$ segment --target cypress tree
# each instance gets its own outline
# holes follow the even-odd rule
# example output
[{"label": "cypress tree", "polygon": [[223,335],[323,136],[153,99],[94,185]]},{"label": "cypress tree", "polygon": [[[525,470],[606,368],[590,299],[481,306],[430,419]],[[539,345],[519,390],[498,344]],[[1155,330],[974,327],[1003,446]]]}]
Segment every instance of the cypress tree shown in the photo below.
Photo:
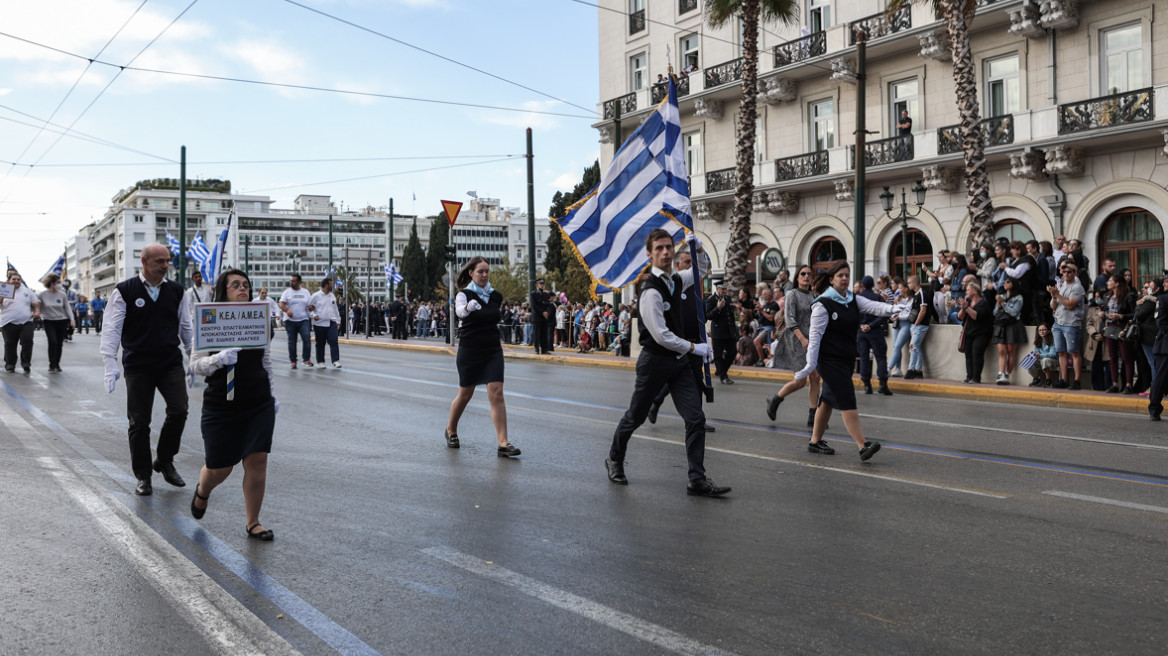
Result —
[{"label": "cypress tree", "polygon": [[415,218],[408,241],[403,253],[401,269],[401,274],[405,280],[423,301],[429,301],[431,296],[431,289],[426,254],[422,248],[417,233],[417,224]]},{"label": "cypress tree", "polygon": [[444,211],[441,215],[431,217],[427,257],[427,279],[430,290],[446,289],[446,271],[445,248],[449,240],[449,225]]}]

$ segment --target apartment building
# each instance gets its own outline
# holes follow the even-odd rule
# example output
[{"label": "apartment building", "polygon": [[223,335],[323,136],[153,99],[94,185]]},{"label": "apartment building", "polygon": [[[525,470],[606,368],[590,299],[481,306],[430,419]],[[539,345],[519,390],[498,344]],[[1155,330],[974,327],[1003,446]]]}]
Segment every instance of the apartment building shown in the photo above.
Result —
[{"label": "apartment building", "polygon": [[[854,0],[806,0],[798,25],[763,24],[760,34],[757,138],[749,277],[755,279],[753,257],[777,248],[788,265],[862,259],[867,272],[904,273],[901,221],[882,211],[879,196],[886,185],[898,194],[921,179],[928,190],[921,214],[908,220],[908,270],[913,274],[941,248],[968,252],[970,233],[950,50],[945,28],[924,4],[914,4],[890,18],[880,13],[884,3]],[[1154,12],[1168,9],[1163,0],[1117,2],[985,0],[977,8],[971,31],[995,220],[999,237],[1053,241],[1057,234],[1081,240],[1094,268],[1107,256],[1145,280],[1162,274],[1168,206],[1168,24],[1153,21]],[[703,23],[704,0],[601,0],[598,122],[603,167],[613,158],[613,110],[619,105],[625,139],[665,96],[665,86],[653,84],[671,63],[675,71],[692,70],[679,83],[679,101],[695,221],[718,272],[725,264],[735,180],[736,133],[742,74],[741,25],[712,30]],[[857,104],[855,26],[867,32],[865,116],[870,135],[864,153],[867,169],[864,252],[855,254],[854,134]],[[913,119],[910,133],[901,135],[896,126],[903,110]]]}]

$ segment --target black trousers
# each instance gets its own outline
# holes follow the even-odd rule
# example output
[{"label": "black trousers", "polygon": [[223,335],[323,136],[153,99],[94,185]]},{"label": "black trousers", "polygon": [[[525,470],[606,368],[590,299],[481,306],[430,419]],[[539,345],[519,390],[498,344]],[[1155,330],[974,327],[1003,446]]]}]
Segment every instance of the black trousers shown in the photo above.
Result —
[{"label": "black trousers", "polygon": [[4,362],[6,367],[15,367],[17,360],[17,345],[20,344],[20,362],[22,367],[30,367],[33,349],[33,339],[35,328],[33,321],[20,324],[10,323],[3,326],[2,331],[4,342]]},{"label": "black trousers", "polygon": [[687,356],[680,358],[670,355],[660,355],[642,350],[637,362],[635,387],[629,407],[620,421],[614,435],[609,458],[615,461],[623,461],[629,441],[634,431],[643,424],[658,393],[667,385],[677,411],[684,420],[686,432],[685,439],[690,481],[704,480],[705,417],[701,405],[701,394]]},{"label": "black trousers", "polygon": [[545,352],[549,353],[554,352],[555,334],[555,325],[554,321],[550,321],[545,324],[545,331],[544,342]]},{"label": "black trousers", "polygon": [[870,354],[875,356],[877,364],[877,377],[881,384],[886,383],[888,378],[887,359],[887,345],[884,334],[879,331],[873,330],[867,333],[859,332],[857,338],[857,344],[860,361],[860,378],[867,383],[871,381],[872,368]]},{"label": "black trousers", "polygon": [[44,329],[48,345],[49,367],[58,367],[60,363],[63,342],[68,335],[69,325],[69,319],[62,320],[44,320]]},{"label": "black trousers", "polygon": [[1168,354],[1155,354],[1155,375],[1152,380],[1149,398],[1149,413],[1156,415],[1160,415],[1163,409],[1162,400],[1163,396],[1168,392]]},{"label": "black trousers", "polygon": [[967,378],[980,383],[984,366],[986,353],[991,341],[992,335],[987,334],[971,338],[967,336],[965,344],[965,357],[967,374]]},{"label": "black trousers", "polygon": [[713,352],[712,354],[715,367],[716,377],[721,380],[728,378],[728,371],[735,361],[736,353],[736,341],[733,339],[712,339],[712,346]]},{"label": "black trousers", "polygon": [[537,354],[550,352],[550,344],[548,340],[548,322],[533,322],[533,346]]},{"label": "black trousers", "polygon": [[188,412],[188,401],[186,385],[186,375],[181,363],[159,371],[125,373],[129,426],[129,441],[133,471],[138,480],[150,480],[152,473],[152,462],[150,446],[150,427],[156,390],[161,394],[166,405],[165,419],[160,431],[157,449],[157,459],[163,463],[171,462],[179,450]]},{"label": "black trousers", "polygon": [[100,333],[102,329],[103,321],[104,311],[93,311],[93,317],[95,332]]}]

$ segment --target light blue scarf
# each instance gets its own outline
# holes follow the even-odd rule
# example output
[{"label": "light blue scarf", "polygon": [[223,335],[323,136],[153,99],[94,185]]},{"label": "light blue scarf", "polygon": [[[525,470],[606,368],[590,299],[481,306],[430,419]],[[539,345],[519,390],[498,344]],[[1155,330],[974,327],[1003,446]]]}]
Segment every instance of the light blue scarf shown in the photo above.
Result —
[{"label": "light blue scarf", "polygon": [[821,295],[814,300],[817,302],[821,299],[826,298],[843,304],[845,307],[851,303],[853,299],[853,294],[849,289],[846,293],[846,296],[842,296],[834,287],[829,286],[827,290]]},{"label": "light blue scarf", "polygon": [[476,293],[482,300],[484,306],[489,303],[490,295],[494,291],[489,281],[485,288],[479,287],[473,280],[468,284],[467,288]]}]

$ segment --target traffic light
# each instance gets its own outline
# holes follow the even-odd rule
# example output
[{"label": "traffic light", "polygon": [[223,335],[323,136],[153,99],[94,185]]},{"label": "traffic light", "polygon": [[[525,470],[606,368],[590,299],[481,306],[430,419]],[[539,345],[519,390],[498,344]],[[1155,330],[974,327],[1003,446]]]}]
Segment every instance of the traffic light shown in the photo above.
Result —
[{"label": "traffic light", "polygon": [[447,262],[453,263],[457,263],[457,256],[456,247],[453,245],[446,245],[445,248],[445,258]]}]

